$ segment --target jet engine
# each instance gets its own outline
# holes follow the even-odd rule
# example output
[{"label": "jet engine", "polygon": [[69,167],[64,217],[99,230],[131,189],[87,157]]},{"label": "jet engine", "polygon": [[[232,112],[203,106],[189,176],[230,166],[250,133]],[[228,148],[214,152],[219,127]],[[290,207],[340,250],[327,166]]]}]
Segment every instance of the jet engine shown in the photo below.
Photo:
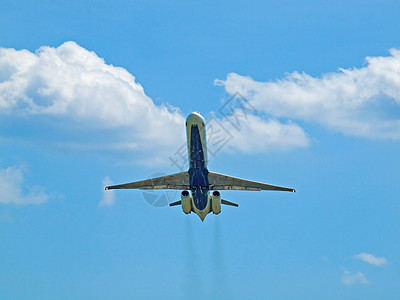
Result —
[{"label": "jet engine", "polygon": [[189,192],[187,190],[183,190],[181,194],[181,201],[182,209],[185,214],[187,214],[191,213],[192,208],[191,203],[191,198]]},{"label": "jet engine", "polygon": [[219,191],[213,191],[212,193],[211,200],[211,204],[212,212],[215,214],[219,214],[221,211],[221,196]]}]

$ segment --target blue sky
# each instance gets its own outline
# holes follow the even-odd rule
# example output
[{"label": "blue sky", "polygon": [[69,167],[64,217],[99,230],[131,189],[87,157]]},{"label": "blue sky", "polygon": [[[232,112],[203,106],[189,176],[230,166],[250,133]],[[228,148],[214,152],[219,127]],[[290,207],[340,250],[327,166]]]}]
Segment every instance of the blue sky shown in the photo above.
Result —
[{"label": "blue sky", "polygon": [[[399,185],[400,117],[400,40],[399,36],[400,4],[396,1],[205,1],[201,3],[190,1],[39,1],[7,1],[2,1],[0,13],[0,185],[0,295],[2,299],[188,299],[394,299],[400,295]],[[240,192],[222,191],[223,198],[239,203],[239,208],[223,207],[220,216],[208,215],[203,224],[196,215],[184,215],[180,208],[155,207],[146,202],[151,196],[179,200],[179,193],[143,195],[142,191],[118,191],[105,194],[104,185],[144,179],[155,174],[181,171],[170,163],[185,142],[184,119],[191,111],[199,111],[211,124],[222,126],[227,142],[221,149],[209,142],[211,152],[209,168],[213,171],[249,179],[296,188],[297,193]],[[226,107],[242,118],[235,128]],[[246,114],[237,107],[244,98],[248,104]]]}]

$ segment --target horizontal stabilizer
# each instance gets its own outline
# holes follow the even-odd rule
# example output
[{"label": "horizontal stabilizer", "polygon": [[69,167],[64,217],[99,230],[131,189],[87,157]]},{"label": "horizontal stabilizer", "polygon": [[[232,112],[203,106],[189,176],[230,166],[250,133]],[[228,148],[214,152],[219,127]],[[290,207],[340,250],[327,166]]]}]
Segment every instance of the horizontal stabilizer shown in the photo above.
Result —
[{"label": "horizontal stabilizer", "polygon": [[238,207],[238,204],[232,202],[222,199],[221,200],[221,204],[227,205],[231,206]]},{"label": "horizontal stabilizer", "polygon": [[181,205],[182,203],[180,199],[179,201],[173,202],[168,205],[170,206],[173,207],[171,206]]}]

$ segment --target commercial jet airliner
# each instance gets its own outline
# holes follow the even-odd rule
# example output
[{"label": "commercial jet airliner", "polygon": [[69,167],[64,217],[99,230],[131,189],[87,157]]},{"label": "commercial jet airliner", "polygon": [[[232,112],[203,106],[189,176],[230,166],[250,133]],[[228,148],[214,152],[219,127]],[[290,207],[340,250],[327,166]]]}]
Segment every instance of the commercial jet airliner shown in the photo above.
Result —
[{"label": "commercial jet airliner", "polygon": [[105,190],[116,189],[172,189],[183,190],[181,193],[181,200],[168,204],[171,206],[181,205],[183,212],[186,214],[193,212],[203,221],[208,213],[219,214],[221,211],[221,204],[238,207],[238,204],[222,199],[219,190],[247,190],[254,191],[267,190],[295,192],[294,188],[289,188],[266,184],[237,178],[208,171],[205,120],[199,113],[193,112],[187,117],[186,122],[187,145],[189,162],[189,170],[187,171],[161,177],[119,185],[107,186]]}]

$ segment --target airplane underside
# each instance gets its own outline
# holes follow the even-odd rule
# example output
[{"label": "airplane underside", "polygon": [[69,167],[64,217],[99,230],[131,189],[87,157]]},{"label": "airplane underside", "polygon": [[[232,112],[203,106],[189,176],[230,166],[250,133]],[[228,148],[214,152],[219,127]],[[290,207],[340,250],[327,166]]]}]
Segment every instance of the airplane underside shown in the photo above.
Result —
[{"label": "airplane underside", "polygon": [[188,171],[146,180],[138,181],[121,185],[107,186],[105,190],[114,189],[173,189],[182,190],[180,200],[169,204],[175,206],[181,205],[182,209],[185,214],[189,214],[193,212],[199,216],[203,222],[207,214],[211,213],[216,214],[221,213],[221,204],[238,207],[238,204],[225,200],[221,198],[220,190],[239,190],[258,191],[265,190],[286,191],[295,192],[295,189],[261,183],[221,174],[208,171],[207,162],[207,151],[205,121],[203,117],[198,113],[191,113],[186,120],[186,130],[189,165]]}]

